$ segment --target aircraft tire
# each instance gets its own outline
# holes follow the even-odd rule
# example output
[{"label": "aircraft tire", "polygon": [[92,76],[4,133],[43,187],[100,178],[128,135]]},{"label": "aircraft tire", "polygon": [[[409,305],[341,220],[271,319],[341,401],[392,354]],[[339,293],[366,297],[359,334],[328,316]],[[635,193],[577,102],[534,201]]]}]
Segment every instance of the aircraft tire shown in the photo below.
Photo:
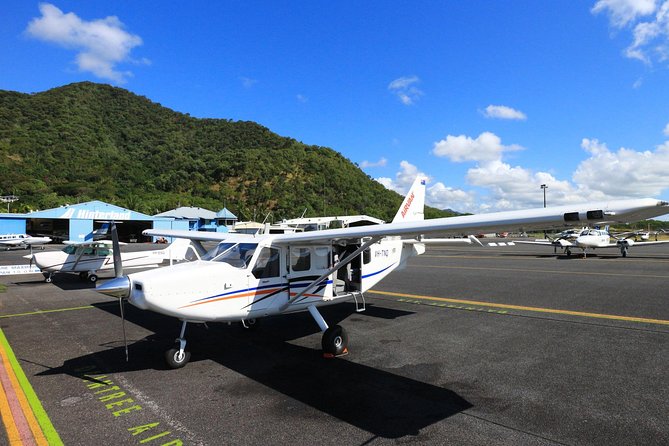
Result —
[{"label": "aircraft tire", "polygon": [[92,283],[93,283],[97,282],[98,278],[98,276],[94,274],[92,274],[88,276],[88,280]]},{"label": "aircraft tire", "polygon": [[165,356],[166,361],[169,367],[173,369],[183,368],[189,361],[191,355],[189,351],[184,350],[183,355],[179,355],[179,348],[173,348],[166,351]]},{"label": "aircraft tire", "polygon": [[337,356],[346,352],[348,341],[348,336],[345,330],[338,324],[327,329],[324,333],[322,339],[322,345],[323,353],[330,354]]},{"label": "aircraft tire", "polygon": [[51,283],[52,282],[52,278],[49,276],[48,275],[45,279],[46,284],[47,283]]}]

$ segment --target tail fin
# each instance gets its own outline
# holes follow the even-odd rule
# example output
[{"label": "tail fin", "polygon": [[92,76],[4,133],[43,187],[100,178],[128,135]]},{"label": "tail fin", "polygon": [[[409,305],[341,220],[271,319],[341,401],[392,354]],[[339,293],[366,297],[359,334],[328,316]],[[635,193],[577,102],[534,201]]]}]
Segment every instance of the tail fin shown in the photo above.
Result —
[{"label": "tail fin", "polygon": [[393,220],[393,223],[424,220],[424,208],[426,187],[425,185],[426,181],[425,178],[417,177],[399,209],[398,210]]},{"label": "tail fin", "polygon": [[171,259],[175,261],[180,261],[185,259],[187,251],[191,244],[191,242],[189,239],[179,238],[174,238],[172,243],[162,251],[165,253],[165,259]]}]

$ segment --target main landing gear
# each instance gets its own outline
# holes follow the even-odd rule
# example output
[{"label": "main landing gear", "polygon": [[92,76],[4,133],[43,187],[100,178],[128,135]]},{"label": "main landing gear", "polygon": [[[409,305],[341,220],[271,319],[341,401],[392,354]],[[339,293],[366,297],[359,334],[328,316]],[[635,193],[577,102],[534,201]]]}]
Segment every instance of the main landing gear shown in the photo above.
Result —
[{"label": "main landing gear", "polygon": [[[336,325],[329,327],[322,316],[314,305],[308,307],[309,312],[319,326],[323,333],[321,344],[324,358],[332,358],[348,354],[348,336],[346,331],[340,325]],[[175,346],[165,352],[165,358],[168,366],[173,369],[183,368],[189,361],[192,354],[186,349],[185,329],[186,331],[187,321],[182,321],[181,331],[179,337],[175,339]],[[248,331],[256,328],[258,324],[258,319],[246,319],[241,322],[241,326]]]},{"label": "main landing gear", "polygon": [[314,305],[308,307],[309,312],[316,322],[323,333],[322,340],[323,357],[330,358],[341,356],[348,354],[347,346],[348,344],[348,336],[344,328],[338,325],[331,327],[329,327],[322,316]]},{"label": "main landing gear", "polygon": [[80,271],[79,276],[82,281],[88,281],[92,283],[93,283],[97,282],[98,278],[98,276],[93,272],[81,272]]}]

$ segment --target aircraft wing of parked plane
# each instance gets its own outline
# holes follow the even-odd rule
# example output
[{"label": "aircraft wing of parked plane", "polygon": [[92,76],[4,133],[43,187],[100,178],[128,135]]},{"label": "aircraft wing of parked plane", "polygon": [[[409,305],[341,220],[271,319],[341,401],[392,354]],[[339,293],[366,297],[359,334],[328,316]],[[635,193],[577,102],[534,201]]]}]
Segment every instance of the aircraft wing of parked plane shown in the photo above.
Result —
[{"label": "aircraft wing of parked plane", "polygon": [[529,244],[547,246],[552,246],[556,250],[561,247],[564,253],[570,257],[572,253],[572,249],[581,249],[586,258],[588,250],[601,249],[609,249],[613,248],[618,249],[623,257],[627,257],[629,249],[633,246],[637,248],[669,243],[669,241],[648,241],[636,242],[633,237],[633,233],[628,237],[615,236],[609,233],[607,228],[603,230],[599,229],[584,228],[576,237],[570,238],[560,238],[552,240],[516,241],[519,244]]},{"label": "aircraft wing of parked plane", "polygon": [[119,299],[122,310],[125,300],[138,308],[178,318],[182,321],[181,332],[174,347],[166,351],[166,360],[171,368],[183,367],[191,357],[186,348],[185,332],[187,323],[226,322],[241,322],[244,327],[252,327],[259,318],[307,310],[323,333],[321,344],[325,355],[336,356],[346,353],[348,336],[340,325],[329,327],[317,307],[354,300],[358,310],[365,310],[364,293],[393,271],[402,268],[410,257],[422,254],[426,248],[419,238],[425,235],[458,235],[464,233],[523,231],[534,228],[543,229],[623,221],[636,221],[669,213],[669,203],[660,200],[648,199],[586,204],[423,220],[425,181],[417,178],[392,223],[377,225],[284,234],[271,234],[241,237],[223,233],[206,233],[147,230],[143,234],[158,236],[180,236],[195,240],[220,241],[202,260],[124,276],[120,257],[115,258],[116,278],[98,286],[99,292]]}]

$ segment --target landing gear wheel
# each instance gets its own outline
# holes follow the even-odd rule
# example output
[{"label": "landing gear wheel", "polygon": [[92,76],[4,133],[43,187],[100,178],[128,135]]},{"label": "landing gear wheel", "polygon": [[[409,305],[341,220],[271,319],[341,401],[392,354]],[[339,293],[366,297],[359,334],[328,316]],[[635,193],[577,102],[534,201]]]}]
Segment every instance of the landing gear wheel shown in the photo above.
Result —
[{"label": "landing gear wheel", "polygon": [[245,319],[239,322],[243,330],[252,331],[256,329],[260,323],[260,320],[255,318],[250,318],[252,319]]},{"label": "landing gear wheel", "polygon": [[165,356],[166,361],[169,367],[173,369],[177,369],[183,367],[189,362],[191,354],[189,351],[183,350],[183,351],[178,348],[173,348],[166,351]]},{"label": "landing gear wheel", "polygon": [[571,255],[572,254],[570,249],[566,249],[566,251],[565,251],[567,256],[570,257]]},{"label": "landing gear wheel", "polygon": [[88,281],[92,282],[90,283],[94,283],[98,280],[98,276],[94,274],[90,274],[88,277]]},{"label": "landing gear wheel", "polygon": [[627,248],[623,248],[622,247],[621,252],[622,257],[627,257],[627,252],[628,252]]},{"label": "landing gear wheel", "polygon": [[49,274],[49,276],[45,277],[45,281],[46,283],[50,283],[52,282],[52,278]]},{"label": "landing gear wheel", "polygon": [[348,336],[345,330],[340,325],[336,325],[329,328],[323,333],[322,342],[322,347],[324,355],[328,355],[339,356],[344,354],[347,352]]}]

